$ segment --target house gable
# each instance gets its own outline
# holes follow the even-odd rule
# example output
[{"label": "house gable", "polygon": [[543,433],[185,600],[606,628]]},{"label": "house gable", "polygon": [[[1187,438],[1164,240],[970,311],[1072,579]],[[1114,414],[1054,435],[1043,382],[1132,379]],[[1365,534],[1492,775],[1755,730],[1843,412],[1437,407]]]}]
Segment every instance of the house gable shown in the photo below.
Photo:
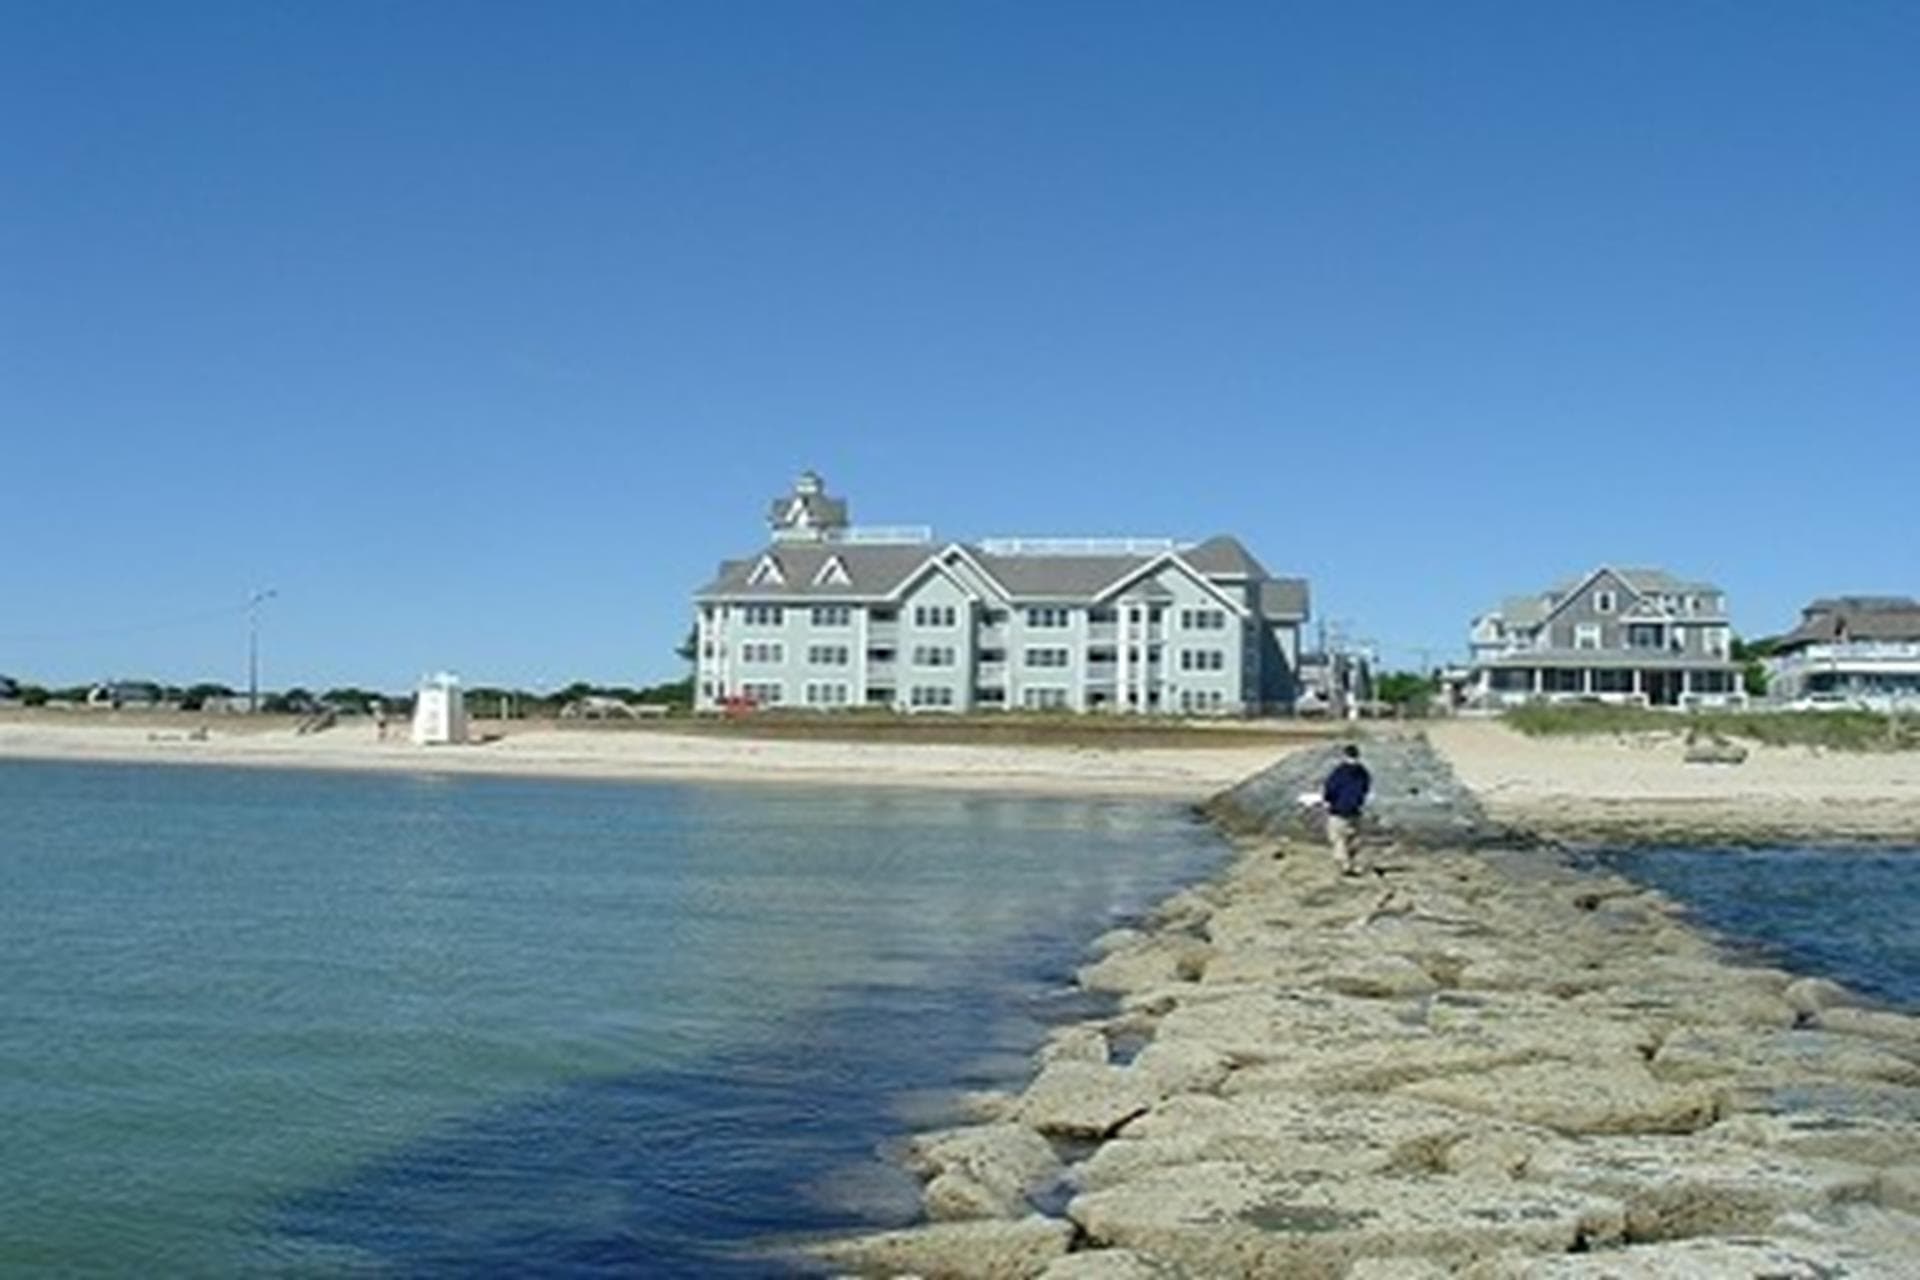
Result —
[{"label": "house gable", "polygon": [[892,600],[902,600],[917,593],[920,586],[933,575],[951,584],[966,600],[977,603],[981,597],[962,576],[944,562],[944,554],[936,553],[901,581],[888,595]]},{"label": "house gable", "polygon": [[1600,566],[1559,596],[1531,630],[1542,646],[1556,648],[1578,648],[1582,629],[1598,628],[1596,648],[1608,649],[1622,647],[1618,624],[1644,606],[1645,597],[1619,572],[1607,566]]},{"label": "house gable", "polygon": [[1094,600],[1098,602],[1113,598],[1144,579],[1151,577],[1157,578],[1170,568],[1181,579],[1229,609],[1238,617],[1244,618],[1250,614],[1245,601],[1200,573],[1177,554],[1169,552],[1155,557],[1129,571],[1095,594]]}]

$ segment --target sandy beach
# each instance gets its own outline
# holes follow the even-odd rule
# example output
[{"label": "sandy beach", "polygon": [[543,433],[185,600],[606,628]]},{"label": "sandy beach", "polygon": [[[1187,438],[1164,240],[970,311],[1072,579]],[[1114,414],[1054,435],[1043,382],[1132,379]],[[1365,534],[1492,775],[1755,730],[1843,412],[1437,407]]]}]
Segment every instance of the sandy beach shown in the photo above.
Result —
[{"label": "sandy beach", "polygon": [[[319,734],[299,735],[289,726],[260,727],[168,717],[0,714],[0,758],[626,779],[673,779],[715,782],[959,788],[1058,794],[1119,794],[1197,801],[1265,766],[1294,745],[1240,732],[1219,733],[1220,745],[1050,745],[816,740],[752,736],[742,732],[676,732],[669,728],[614,729],[478,722],[475,733],[494,740],[463,746],[418,747],[404,740],[404,725],[380,742],[370,724],[350,722]],[[204,722],[205,739],[193,736]]]},{"label": "sandy beach", "polygon": [[1920,842],[1920,752],[1847,753],[1743,743],[1749,754],[1742,764],[1686,764],[1683,733],[1529,738],[1494,720],[1433,721],[1426,734],[1497,823],[1567,842],[1628,841],[1639,843]]}]

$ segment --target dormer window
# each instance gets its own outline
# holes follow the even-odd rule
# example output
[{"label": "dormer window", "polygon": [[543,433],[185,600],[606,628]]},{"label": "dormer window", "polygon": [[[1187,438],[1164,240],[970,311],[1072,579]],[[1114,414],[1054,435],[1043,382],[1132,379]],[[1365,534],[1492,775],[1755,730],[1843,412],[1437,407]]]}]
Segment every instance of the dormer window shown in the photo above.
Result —
[{"label": "dormer window", "polygon": [[769,554],[760,559],[749,578],[748,585],[752,586],[771,585],[784,585],[785,581],[784,575],[777,560]]},{"label": "dormer window", "polygon": [[837,555],[828,559],[816,574],[813,580],[815,586],[850,586],[851,582],[849,574],[842,559]]}]

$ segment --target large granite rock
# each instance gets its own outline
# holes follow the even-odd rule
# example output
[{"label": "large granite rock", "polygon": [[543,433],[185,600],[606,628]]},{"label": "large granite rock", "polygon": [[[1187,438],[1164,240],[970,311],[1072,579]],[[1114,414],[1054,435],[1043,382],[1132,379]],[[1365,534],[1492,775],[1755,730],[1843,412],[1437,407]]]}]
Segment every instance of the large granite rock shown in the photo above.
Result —
[{"label": "large granite rock", "polygon": [[[1367,810],[1367,830],[1372,837],[1406,848],[1463,848],[1530,843],[1519,833],[1497,826],[1423,736],[1373,738],[1361,743],[1362,759],[1375,779]],[[1317,795],[1326,777],[1341,758],[1341,744],[1295,752],[1209,801],[1204,810],[1229,831],[1316,842],[1324,840],[1324,814],[1298,803],[1303,795]]]},{"label": "large granite rock", "polygon": [[1288,1277],[1300,1280],[1338,1280],[1363,1258],[1417,1257],[1455,1265],[1511,1247],[1531,1252],[1559,1252],[1618,1241],[1624,1233],[1624,1213],[1616,1202],[1574,1191],[1512,1182],[1482,1182],[1451,1178],[1374,1176],[1290,1178],[1263,1173],[1238,1162],[1216,1162],[1149,1171],[1116,1187],[1075,1197],[1067,1212],[1094,1243],[1137,1249],[1209,1277]]},{"label": "large granite rock", "polygon": [[988,1221],[941,1223],[814,1244],[807,1252],[819,1262],[864,1276],[918,1276],[930,1280],[1029,1280],[1044,1273],[1053,1261],[1066,1255],[1074,1232],[1069,1222],[1034,1215],[1017,1221]]},{"label": "large granite rock", "polygon": [[1716,1097],[1710,1089],[1697,1085],[1669,1085],[1654,1078],[1642,1065],[1623,1062],[1599,1066],[1559,1062],[1539,1062],[1499,1068],[1471,1076],[1452,1076],[1405,1085],[1402,1094],[1460,1109],[1543,1127],[1570,1134],[1689,1133],[1705,1127],[1718,1118]]},{"label": "large granite rock", "polygon": [[1764,1232],[1782,1213],[1819,1212],[1846,1201],[1867,1199],[1875,1194],[1879,1175],[1870,1167],[1833,1160],[1792,1156],[1734,1144],[1717,1144],[1691,1138],[1657,1136],[1592,1139],[1544,1146],[1531,1154],[1525,1167],[1525,1177],[1608,1197],[1625,1205],[1628,1239],[1638,1241]]},{"label": "large granite rock", "polygon": [[1700,1238],[1557,1257],[1510,1261],[1498,1269],[1488,1268],[1471,1280],[1912,1280],[1912,1268],[1882,1261],[1854,1248],[1801,1241],[1763,1238]]}]

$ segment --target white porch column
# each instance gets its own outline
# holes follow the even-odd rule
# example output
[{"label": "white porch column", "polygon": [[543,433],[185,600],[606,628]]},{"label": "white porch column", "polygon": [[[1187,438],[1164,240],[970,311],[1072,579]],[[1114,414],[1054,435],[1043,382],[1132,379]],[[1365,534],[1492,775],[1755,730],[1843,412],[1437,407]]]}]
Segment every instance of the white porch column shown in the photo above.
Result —
[{"label": "white porch column", "polygon": [[1130,675],[1129,648],[1130,638],[1130,605],[1122,601],[1117,605],[1116,618],[1116,632],[1117,636],[1116,663],[1115,713],[1125,715],[1128,711],[1127,700]]},{"label": "white porch column", "polygon": [[870,623],[867,605],[852,606],[855,616],[854,682],[850,700],[856,706],[866,706],[870,675],[869,668],[869,649]]}]

